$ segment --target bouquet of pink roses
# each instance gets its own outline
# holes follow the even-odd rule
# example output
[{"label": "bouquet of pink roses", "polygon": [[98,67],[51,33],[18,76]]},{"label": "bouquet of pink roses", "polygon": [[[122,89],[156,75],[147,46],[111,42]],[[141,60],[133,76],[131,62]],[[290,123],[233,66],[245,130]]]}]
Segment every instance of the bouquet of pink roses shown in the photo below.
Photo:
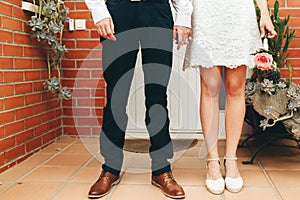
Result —
[{"label": "bouquet of pink roses", "polygon": [[274,62],[273,57],[270,53],[264,52],[260,52],[262,53],[257,53],[254,58],[255,65],[259,71],[260,70],[264,71],[267,70],[276,70],[276,62]]},{"label": "bouquet of pink roses", "polygon": [[274,60],[273,58],[274,54],[272,51],[268,50],[267,39],[264,39],[264,48],[262,48],[257,51],[253,54],[251,55],[254,55],[254,61],[253,74],[251,78],[251,81],[262,82],[266,81],[264,80],[266,79],[273,82],[275,84],[279,83],[280,79],[280,72],[278,68],[277,69],[277,64]]}]

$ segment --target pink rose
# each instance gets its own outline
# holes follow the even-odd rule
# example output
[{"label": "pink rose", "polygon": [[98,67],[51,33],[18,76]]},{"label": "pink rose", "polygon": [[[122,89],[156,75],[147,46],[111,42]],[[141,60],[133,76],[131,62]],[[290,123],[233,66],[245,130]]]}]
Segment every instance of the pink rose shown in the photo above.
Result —
[{"label": "pink rose", "polygon": [[273,60],[273,59],[272,55],[271,55],[267,53],[260,53],[256,54],[254,59],[255,65],[256,65],[258,69],[263,70],[269,70],[273,69],[273,64],[272,66]]}]

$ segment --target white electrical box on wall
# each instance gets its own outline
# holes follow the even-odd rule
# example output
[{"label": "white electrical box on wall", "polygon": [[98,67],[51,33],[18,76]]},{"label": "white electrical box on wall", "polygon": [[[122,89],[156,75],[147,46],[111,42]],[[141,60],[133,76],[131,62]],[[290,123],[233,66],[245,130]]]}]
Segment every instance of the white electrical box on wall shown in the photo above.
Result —
[{"label": "white electrical box on wall", "polygon": [[69,31],[74,31],[74,19],[69,19]]},{"label": "white electrical box on wall", "polygon": [[84,19],[75,19],[75,30],[85,30],[86,28],[86,20]]}]

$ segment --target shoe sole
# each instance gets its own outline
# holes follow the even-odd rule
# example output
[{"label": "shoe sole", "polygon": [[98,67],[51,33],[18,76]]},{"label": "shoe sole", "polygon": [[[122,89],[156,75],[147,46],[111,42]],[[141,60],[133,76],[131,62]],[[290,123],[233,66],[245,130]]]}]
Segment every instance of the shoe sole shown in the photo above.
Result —
[{"label": "shoe sole", "polygon": [[237,189],[230,189],[226,187],[226,191],[227,190],[232,193],[239,193],[242,189],[244,187]]},{"label": "shoe sole", "polygon": [[225,189],[224,189],[221,191],[212,190],[208,187],[206,185],[207,190],[213,194],[218,195],[219,195],[223,193],[224,193]]},{"label": "shoe sole", "polygon": [[175,199],[181,199],[185,198],[185,195],[179,196],[173,196],[166,193],[159,184],[152,180],[151,183],[153,185],[161,189],[161,190],[164,194],[165,195],[168,197]]},{"label": "shoe sole", "polygon": [[118,179],[114,182],[113,181],[112,186],[106,193],[99,195],[88,195],[88,198],[91,199],[96,199],[101,198],[105,196],[110,193],[110,192],[112,188],[120,183],[120,178]]}]

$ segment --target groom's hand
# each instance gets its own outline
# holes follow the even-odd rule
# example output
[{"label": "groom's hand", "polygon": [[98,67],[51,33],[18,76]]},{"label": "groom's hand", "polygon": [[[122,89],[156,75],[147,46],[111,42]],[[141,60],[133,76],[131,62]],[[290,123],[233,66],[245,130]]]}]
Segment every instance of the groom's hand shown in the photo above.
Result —
[{"label": "groom's hand", "polygon": [[182,26],[177,26],[175,25],[173,29],[173,39],[176,40],[177,44],[177,50],[179,50],[181,46],[186,45],[184,44],[188,44],[192,34],[191,28],[186,27]]},{"label": "groom's hand", "polygon": [[112,19],[113,18],[106,18],[104,19],[103,19],[96,23],[96,27],[98,32],[101,37],[114,41],[116,41],[116,37],[114,35],[115,31],[114,33],[114,25]]}]

